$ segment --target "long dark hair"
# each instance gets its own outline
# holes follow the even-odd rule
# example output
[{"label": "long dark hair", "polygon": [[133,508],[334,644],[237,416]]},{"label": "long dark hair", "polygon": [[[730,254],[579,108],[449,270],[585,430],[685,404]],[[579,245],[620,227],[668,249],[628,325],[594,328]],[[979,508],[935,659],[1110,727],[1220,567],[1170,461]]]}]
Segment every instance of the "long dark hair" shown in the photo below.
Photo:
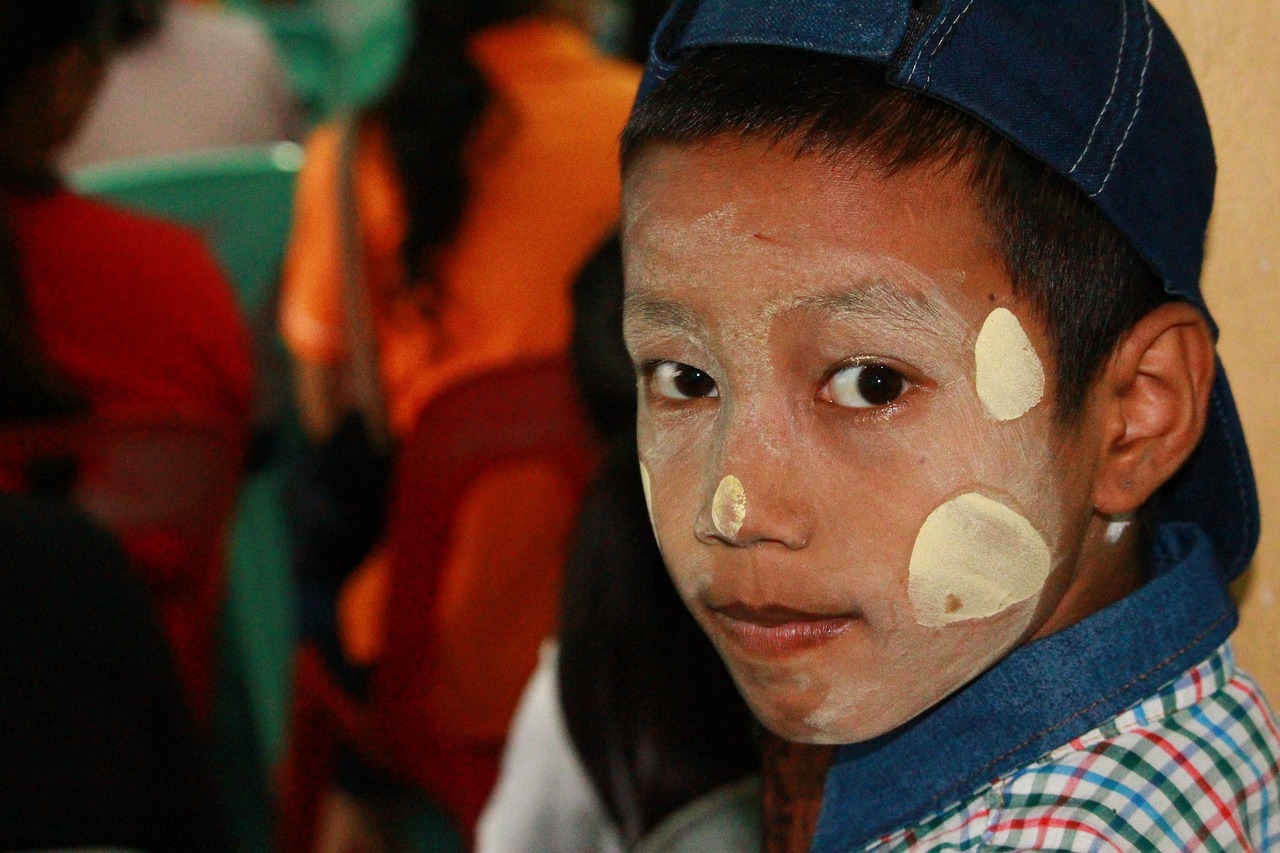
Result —
[{"label": "long dark hair", "polygon": [[383,100],[369,115],[387,127],[394,161],[403,190],[408,222],[402,253],[407,281],[420,295],[427,310],[440,295],[436,269],[439,253],[454,237],[467,202],[470,190],[466,167],[467,147],[492,99],[491,90],[469,54],[469,41],[478,30],[540,11],[546,4],[545,0],[416,0],[413,7],[415,26],[412,46],[398,77]]},{"label": "long dark hair", "polygon": [[[84,399],[44,356],[40,349],[28,305],[16,239],[10,221],[9,196],[46,189],[52,183],[47,176],[25,173],[0,159],[0,420],[71,414],[85,407]],[[21,80],[31,70],[51,60],[59,50],[78,40],[95,46],[109,37],[115,5],[103,0],[49,0],[41,3],[7,2],[0,4],[0,117],[8,114]]]},{"label": "long dark hair", "polygon": [[673,812],[714,789],[756,771],[759,765],[755,723],[713,646],[686,609],[667,574],[649,523],[638,468],[635,431],[635,381],[621,337],[622,293],[621,252],[615,237],[588,264],[575,286],[575,325],[572,352],[589,409],[598,421],[609,448],[600,474],[588,493],[566,569],[560,638],[559,687],[567,730],[595,788],[628,843],[634,844]]}]

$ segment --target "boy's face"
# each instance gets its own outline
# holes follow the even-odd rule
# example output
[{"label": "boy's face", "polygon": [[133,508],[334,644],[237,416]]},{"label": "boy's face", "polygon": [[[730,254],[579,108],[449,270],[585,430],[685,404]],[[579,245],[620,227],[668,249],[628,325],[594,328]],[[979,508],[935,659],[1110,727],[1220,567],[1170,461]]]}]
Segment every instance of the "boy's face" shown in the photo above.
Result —
[{"label": "boy's face", "polygon": [[921,713],[1046,626],[1071,586],[1091,520],[1091,473],[1096,460],[1084,426],[1067,429],[1053,419],[1053,372],[1043,328],[1013,294],[962,172],[920,166],[887,178],[874,168],[793,157],[789,149],[735,140],[695,146],[649,145],[630,168],[625,187],[626,341],[640,375],[639,451],[655,532],[676,587],[718,648],[758,718],[792,741],[855,742],[884,733]]}]

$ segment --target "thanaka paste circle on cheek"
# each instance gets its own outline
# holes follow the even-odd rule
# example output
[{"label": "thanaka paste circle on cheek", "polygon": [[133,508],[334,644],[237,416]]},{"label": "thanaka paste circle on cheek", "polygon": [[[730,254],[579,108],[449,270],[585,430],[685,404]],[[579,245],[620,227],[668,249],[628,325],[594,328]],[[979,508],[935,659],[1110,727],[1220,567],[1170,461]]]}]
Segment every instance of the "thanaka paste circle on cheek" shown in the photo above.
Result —
[{"label": "thanaka paste circle on cheek", "polygon": [[1017,317],[1005,307],[992,310],[985,321],[975,344],[976,387],[978,395],[989,417],[999,421],[1008,421],[1020,417],[1040,402],[1044,394],[1045,380],[1043,365]]},{"label": "thanaka paste circle on cheek", "polygon": [[992,616],[1039,593],[1050,573],[1051,557],[1048,545],[1027,519],[1005,505],[978,493],[966,493],[939,506],[928,516],[917,537],[910,560],[908,594],[918,624],[930,627],[939,627],[961,621]]},{"label": "thanaka paste circle on cheek", "polygon": [[747,500],[744,486],[735,475],[727,475],[721,481],[713,498],[712,507],[712,520],[717,530],[726,537],[735,537],[744,522],[747,510]]}]

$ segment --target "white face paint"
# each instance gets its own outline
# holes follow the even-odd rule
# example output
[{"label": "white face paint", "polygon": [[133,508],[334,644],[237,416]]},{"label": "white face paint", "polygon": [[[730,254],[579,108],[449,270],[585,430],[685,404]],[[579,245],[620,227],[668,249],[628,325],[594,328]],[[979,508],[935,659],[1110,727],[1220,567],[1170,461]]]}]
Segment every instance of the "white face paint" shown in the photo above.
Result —
[{"label": "white face paint", "polygon": [[1040,402],[1044,394],[1045,378],[1042,364],[1022,326],[1015,315],[1005,308],[997,308],[986,318],[975,345],[976,384],[978,394],[988,415],[999,422],[1019,418]]},{"label": "white face paint", "polygon": [[732,475],[727,475],[721,481],[714,495],[712,505],[712,520],[717,530],[723,535],[729,538],[735,538],[745,519],[747,510],[747,499],[744,487],[740,480]]},{"label": "white face paint", "polygon": [[1004,505],[977,493],[966,493],[943,504],[930,514],[917,537],[909,567],[909,596],[918,623],[935,628],[956,622],[992,616],[1039,593],[1051,570],[1051,554],[1047,544],[1026,518]]},{"label": "white face paint", "polygon": [[1117,544],[1121,539],[1131,524],[1131,516],[1124,516],[1115,518],[1109,522],[1105,530],[1105,538],[1108,544],[1113,545]]},{"label": "white face paint", "polygon": [[[880,735],[924,712],[1024,641],[1060,598],[1062,586],[1044,577],[1070,559],[1089,509],[1080,464],[1042,397],[1044,372],[1028,339],[1045,348],[1037,325],[997,311],[981,347],[977,342],[995,304],[1017,305],[1003,263],[990,252],[985,222],[963,174],[922,168],[893,176],[739,142],[646,151],[627,177],[625,338],[641,372],[638,444],[653,481],[653,506],[665,563],[690,610],[714,642],[753,711],[775,733],[798,742],[851,743]],[[1027,362],[1012,381],[980,400],[974,376],[987,388],[1011,353]]]},{"label": "white face paint", "polygon": [[648,513],[648,517],[656,539],[657,535],[657,526],[654,519],[651,476],[648,468],[643,461],[639,463],[642,487]]}]

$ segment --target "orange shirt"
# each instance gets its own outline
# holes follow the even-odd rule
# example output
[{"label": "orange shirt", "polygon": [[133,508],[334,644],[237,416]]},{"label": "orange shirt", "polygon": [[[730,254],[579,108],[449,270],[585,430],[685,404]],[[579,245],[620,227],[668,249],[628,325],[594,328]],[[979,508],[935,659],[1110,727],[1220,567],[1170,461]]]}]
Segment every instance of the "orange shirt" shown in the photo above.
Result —
[{"label": "orange shirt", "polygon": [[[454,381],[515,360],[563,353],[571,328],[571,287],[578,271],[617,223],[620,206],[618,140],[639,83],[639,69],[601,56],[581,31],[559,21],[529,19],[483,31],[472,42],[473,55],[494,95],[472,153],[471,196],[454,242],[441,259],[443,294],[434,320],[427,320],[406,293],[399,251],[406,229],[406,212],[384,128],[365,125],[353,161],[366,276],[392,433],[405,437],[432,396]],[[462,500],[435,619],[446,641],[438,651],[442,676],[437,696],[425,697],[442,729],[478,741],[500,741],[543,638],[554,632],[564,547],[573,523],[574,502],[567,486],[547,471],[520,465],[493,471]],[[281,330],[296,359],[329,365],[343,358],[339,186],[340,130],[321,128],[309,142],[282,294]],[[353,659],[369,662],[379,654],[387,566],[379,551],[345,588],[339,615],[344,645]],[[492,521],[511,515],[510,494],[539,494],[496,538]],[[522,618],[511,618],[510,597],[520,596]]]},{"label": "orange shirt", "polygon": [[[393,434],[402,435],[411,429],[424,403],[451,381],[518,358],[552,354],[566,349],[571,323],[569,291],[574,276],[619,218],[618,140],[638,84],[637,68],[601,57],[580,30],[557,21],[529,19],[483,31],[473,40],[472,54],[494,93],[489,117],[480,129],[469,202],[453,244],[441,259],[440,274],[444,294],[436,321],[428,321],[406,293],[399,253],[406,229],[406,214],[385,131],[376,125],[363,128],[354,161],[357,204],[384,389]],[[282,332],[294,356],[303,361],[332,364],[343,355],[338,164],[341,131],[327,126],[314,133],[300,180],[295,224],[282,293]]]}]

